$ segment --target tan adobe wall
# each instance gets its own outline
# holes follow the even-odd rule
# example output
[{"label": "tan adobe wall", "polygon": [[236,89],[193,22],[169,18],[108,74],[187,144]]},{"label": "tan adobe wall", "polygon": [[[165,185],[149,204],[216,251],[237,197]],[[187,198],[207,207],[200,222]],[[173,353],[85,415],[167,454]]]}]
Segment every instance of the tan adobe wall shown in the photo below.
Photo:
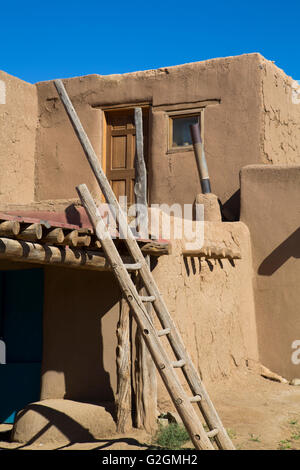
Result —
[{"label": "tan adobe wall", "polygon": [[255,298],[260,362],[272,370],[289,379],[299,376],[299,365],[292,363],[292,343],[296,340],[300,340],[300,300],[299,296],[300,274],[299,254],[300,246],[300,231],[299,227],[300,213],[300,166],[280,166],[256,165],[244,168],[241,173],[241,194],[242,198],[241,219],[249,228],[252,242]]},{"label": "tan adobe wall", "polygon": [[[241,249],[242,259],[231,262],[227,259],[217,260],[194,259],[188,258],[184,259],[181,255],[182,241],[174,241],[172,247],[172,256],[164,256],[159,259],[158,264],[154,271],[154,276],[172,316],[182,335],[185,345],[201,375],[204,383],[210,386],[222,378],[229,377],[239,368],[246,368],[247,360],[258,361],[257,338],[252,282],[251,251],[249,233],[247,227],[241,223],[227,223],[205,222],[205,239],[204,244],[215,243],[236,250]],[[160,410],[167,411],[170,407],[169,398],[160,380],[158,398]]]},{"label": "tan adobe wall", "polygon": [[119,306],[120,292],[112,274],[90,271],[79,271],[71,269],[45,267],[45,286],[42,375],[41,386],[41,399],[54,398],[63,398],[94,403],[105,401],[113,401],[116,390],[116,349],[117,345],[116,328],[119,317]]},{"label": "tan adobe wall", "polygon": [[0,162],[1,166],[0,179],[0,203],[29,203],[34,200],[35,182],[35,143],[38,113],[38,106],[36,86],[25,82],[4,72],[0,71]]},{"label": "tan adobe wall", "polygon": [[[172,241],[172,255],[160,257],[153,273],[171,314],[181,333],[187,349],[198,367],[205,383],[211,384],[223,377],[229,377],[236,369],[246,367],[247,359],[258,360],[251,272],[251,254],[249,232],[243,223],[219,223],[207,222],[205,226],[205,243],[216,242],[241,251],[242,259],[231,262],[227,259],[220,261],[206,261],[202,259],[200,263],[198,258],[184,260],[181,255],[182,241]],[[69,269],[46,267],[45,272],[44,344],[41,399],[56,398],[63,398],[93,402],[112,401],[116,392],[116,355],[117,339],[116,332],[119,315],[119,305],[120,293],[112,274],[87,271],[83,272]],[[167,403],[168,397],[161,383],[159,383],[159,403],[161,408]]]},{"label": "tan adobe wall", "polygon": [[[205,147],[213,191],[224,203],[231,198],[238,198],[239,181],[238,174],[243,166],[254,163],[297,163],[299,156],[300,136],[299,129],[299,105],[292,103],[292,79],[272,63],[258,54],[247,54],[240,56],[216,59],[154,70],[107,76],[93,75],[63,80],[68,92],[98,155],[102,155],[104,113],[102,109],[112,106],[132,106],[142,103],[151,105],[149,175],[150,199],[152,203],[191,203],[200,189],[193,151],[182,151],[168,154],[168,116],[170,112],[184,111],[191,112],[204,108],[204,125]],[[2,72],[0,79],[6,84],[7,104],[0,104],[1,127],[0,154],[5,169],[0,180],[1,185],[0,204],[19,204],[51,200],[66,200],[76,198],[75,185],[85,181],[94,193],[98,193],[98,189],[54,87],[53,82],[41,82],[34,86]]]},{"label": "tan adobe wall", "polygon": [[[224,203],[239,189],[239,169],[246,164],[260,162],[260,117],[261,58],[258,53],[241,56],[217,59],[154,70],[109,76],[92,75],[63,80],[66,88],[99,156],[102,148],[102,123],[103,113],[100,109],[110,106],[133,106],[140,103],[152,104],[150,155],[150,198],[152,203],[192,203],[197,193],[201,192],[193,151],[181,151],[177,153],[167,153],[168,112],[187,110],[189,113],[204,106],[205,136],[205,147],[211,178],[213,192],[219,196]],[[75,194],[74,186],[85,181],[95,191],[95,185],[89,169],[52,82],[37,83],[40,115],[37,143],[36,187],[38,199],[73,198]]]},{"label": "tan adobe wall", "polygon": [[262,81],[261,85],[262,101],[262,138],[261,143],[262,163],[285,164],[300,164],[300,85],[298,88],[294,80],[277,67],[271,62],[263,59],[261,64],[262,70]]}]

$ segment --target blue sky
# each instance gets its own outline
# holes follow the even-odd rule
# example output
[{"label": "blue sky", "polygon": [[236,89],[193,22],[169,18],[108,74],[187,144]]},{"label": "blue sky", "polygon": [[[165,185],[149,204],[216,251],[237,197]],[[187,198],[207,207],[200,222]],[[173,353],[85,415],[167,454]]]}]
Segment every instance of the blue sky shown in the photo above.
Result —
[{"label": "blue sky", "polygon": [[300,2],[255,0],[244,2],[234,0],[209,2],[200,0],[179,1],[162,0],[142,1],[96,0],[6,1],[0,0],[0,69],[32,83],[44,80],[97,73],[101,74],[120,73],[161,67],[214,58],[253,52],[258,52],[273,61],[289,75],[300,80],[300,46],[299,42]]}]

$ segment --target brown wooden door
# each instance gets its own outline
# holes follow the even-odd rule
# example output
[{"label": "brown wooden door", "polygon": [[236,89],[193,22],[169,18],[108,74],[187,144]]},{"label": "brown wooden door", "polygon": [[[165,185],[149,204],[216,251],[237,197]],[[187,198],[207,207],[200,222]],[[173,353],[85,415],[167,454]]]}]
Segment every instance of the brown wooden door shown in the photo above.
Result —
[{"label": "brown wooden door", "polygon": [[[134,109],[128,109],[124,110],[112,111],[106,113],[107,131],[106,170],[106,174],[108,179],[117,198],[127,195],[127,202],[129,205],[135,202],[134,192],[135,172],[135,136],[134,113]],[[144,152],[146,164],[147,164],[147,140],[148,114],[146,108],[143,112],[144,144]]]}]

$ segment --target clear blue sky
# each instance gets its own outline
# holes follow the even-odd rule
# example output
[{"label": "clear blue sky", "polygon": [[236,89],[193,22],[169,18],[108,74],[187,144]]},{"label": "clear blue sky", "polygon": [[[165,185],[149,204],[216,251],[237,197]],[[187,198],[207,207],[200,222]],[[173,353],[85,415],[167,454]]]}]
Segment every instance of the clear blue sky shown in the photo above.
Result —
[{"label": "clear blue sky", "polygon": [[37,81],[96,73],[101,74],[120,73],[141,70],[245,53],[258,52],[273,61],[289,75],[300,80],[300,43],[299,38],[300,2],[252,0],[204,1],[151,0],[146,1],[94,0],[76,0],[20,1],[0,1],[0,69],[33,83]]}]

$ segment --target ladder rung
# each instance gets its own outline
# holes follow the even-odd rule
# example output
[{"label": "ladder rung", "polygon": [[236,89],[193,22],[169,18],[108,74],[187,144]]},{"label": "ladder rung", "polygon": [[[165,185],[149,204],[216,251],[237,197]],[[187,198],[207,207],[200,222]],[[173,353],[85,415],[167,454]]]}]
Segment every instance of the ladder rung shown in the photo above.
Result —
[{"label": "ladder rung", "polygon": [[185,361],[183,359],[181,360],[176,361],[172,362],[171,363],[172,367],[176,368],[180,368],[184,366],[185,365]]},{"label": "ladder rung", "polygon": [[210,431],[207,433],[207,435],[210,439],[211,438],[215,437],[219,432],[219,431],[218,429],[214,429]]},{"label": "ladder rung", "polygon": [[169,334],[171,331],[171,329],[170,328],[166,328],[166,329],[161,330],[157,332],[157,333],[159,337]]},{"label": "ladder rung", "polygon": [[133,264],[124,264],[125,268],[129,271],[139,270],[141,267],[141,263],[135,263]]},{"label": "ladder rung", "polygon": [[154,302],[156,299],[156,297],[154,296],[140,296],[140,300],[144,302]]},{"label": "ladder rung", "polygon": [[201,395],[197,394],[199,395],[195,395],[194,397],[190,398],[190,402],[192,403],[201,401],[202,399]]}]

